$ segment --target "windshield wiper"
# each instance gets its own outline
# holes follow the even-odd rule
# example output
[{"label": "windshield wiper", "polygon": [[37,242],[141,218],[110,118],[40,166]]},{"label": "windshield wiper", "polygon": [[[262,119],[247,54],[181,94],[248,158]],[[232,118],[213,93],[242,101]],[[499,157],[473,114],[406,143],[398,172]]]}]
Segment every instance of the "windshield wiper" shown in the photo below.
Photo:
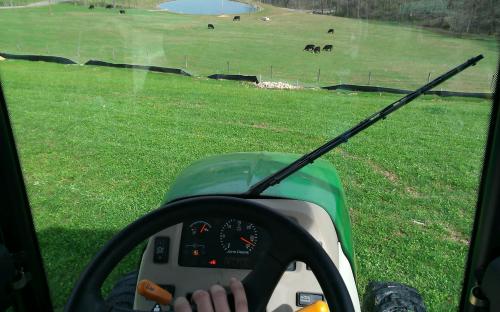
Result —
[{"label": "windshield wiper", "polygon": [[474,65],[483,58],[483,55],[479,55],[454,68],[411,93],[392,103],[386,107],[370,116],[355,126],[348,130],[316,149],[304,155],[292,163],[251,186],[249,190],[244,195],[250,197],[257,196],[270,187],[280,183],[283,180],[307,165],[314,162],[318,158],[343,143],[346,143],[349,139],[378,121],[385,118],[390,114],[403,106],[407,104],[426,92],[454,76],[469,67]]}]

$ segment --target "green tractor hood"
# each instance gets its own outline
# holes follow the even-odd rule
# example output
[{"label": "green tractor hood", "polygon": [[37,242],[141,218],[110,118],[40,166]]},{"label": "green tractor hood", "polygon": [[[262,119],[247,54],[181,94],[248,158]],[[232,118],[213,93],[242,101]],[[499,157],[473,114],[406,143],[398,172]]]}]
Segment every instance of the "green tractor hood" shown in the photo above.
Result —
[{"label": "green tractor hood", "polygon": [[[258,152],[260,153],[238,153],[209,157],[194,163],[184,170],[175,181],[164,199],[164,203],[183,198],[202,195],[239,195],[245,193],[252,185],[289,164],[300,157],[300,155],[277,153]],[[354,253],[351,234],[351,226],[348,211],[345,204],[345,197],[342,185],[335,169],[329,162],[320,159],[296,172],[279,184],[271,187],[261,194],[264,197],[271,197],[300,200],[313,203],[325,209],[330,216],[334,224],[344,253],[354,269]]]}]

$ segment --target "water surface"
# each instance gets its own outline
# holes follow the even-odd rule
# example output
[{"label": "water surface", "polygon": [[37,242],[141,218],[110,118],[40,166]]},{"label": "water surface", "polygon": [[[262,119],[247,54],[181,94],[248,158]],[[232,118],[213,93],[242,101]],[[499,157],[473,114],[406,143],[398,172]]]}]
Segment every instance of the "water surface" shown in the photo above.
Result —
[{"label": "water surface", "polygon": [[166,9],[173,12],[187,14],[207,15],[238,14],[255,12],[256,8],[248,4],[234,1],[224,0],[176,0],[174,1],[166,2],[159,5],[160,9]]}]

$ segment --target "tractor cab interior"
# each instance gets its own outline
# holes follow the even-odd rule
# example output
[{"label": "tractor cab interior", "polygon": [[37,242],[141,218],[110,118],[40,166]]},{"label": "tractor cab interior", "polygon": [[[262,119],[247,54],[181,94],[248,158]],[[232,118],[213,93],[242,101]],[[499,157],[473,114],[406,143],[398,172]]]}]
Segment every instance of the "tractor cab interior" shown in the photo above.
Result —
[{"label": "tractor cab interior", "polygon": [[298,0],[135,0],[48,0],[0,0],[0,311],[15,312],[180,312],[174,301],[185,297],[192,311],[202,312],[192,294],[218,284],[225,289],[230,310],[237,312],[230,284],[239,279],[244,287],[249,312],[450,312],[500,312],[500,85],[498,62],[499,7],[494,0],[332,0],[328,1]]}]

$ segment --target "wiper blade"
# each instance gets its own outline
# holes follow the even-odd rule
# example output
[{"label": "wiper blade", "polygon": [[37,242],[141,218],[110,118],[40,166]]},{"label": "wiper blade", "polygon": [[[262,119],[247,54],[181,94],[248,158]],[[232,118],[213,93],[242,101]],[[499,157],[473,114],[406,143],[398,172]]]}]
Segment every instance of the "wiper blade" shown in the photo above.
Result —
[{"label": "wiper blade", "polygon": [[411,93],[392,103],[386,107],[370,116],[353,127],[316,149],[304,155],[292,163],[251,186],[249,190],[244,195],[248,197],[252,197],[257,196],[270,187],[280,183],[280,182],[307,165],[314,162],[318,158],[340,145],[347,142],[350,138],[379,121],[379,120],[384,119],[390,114],[440,84],[454,76],[469,67],[474,65],[483,58],[483,55],[479,55],[454,68]]}]

